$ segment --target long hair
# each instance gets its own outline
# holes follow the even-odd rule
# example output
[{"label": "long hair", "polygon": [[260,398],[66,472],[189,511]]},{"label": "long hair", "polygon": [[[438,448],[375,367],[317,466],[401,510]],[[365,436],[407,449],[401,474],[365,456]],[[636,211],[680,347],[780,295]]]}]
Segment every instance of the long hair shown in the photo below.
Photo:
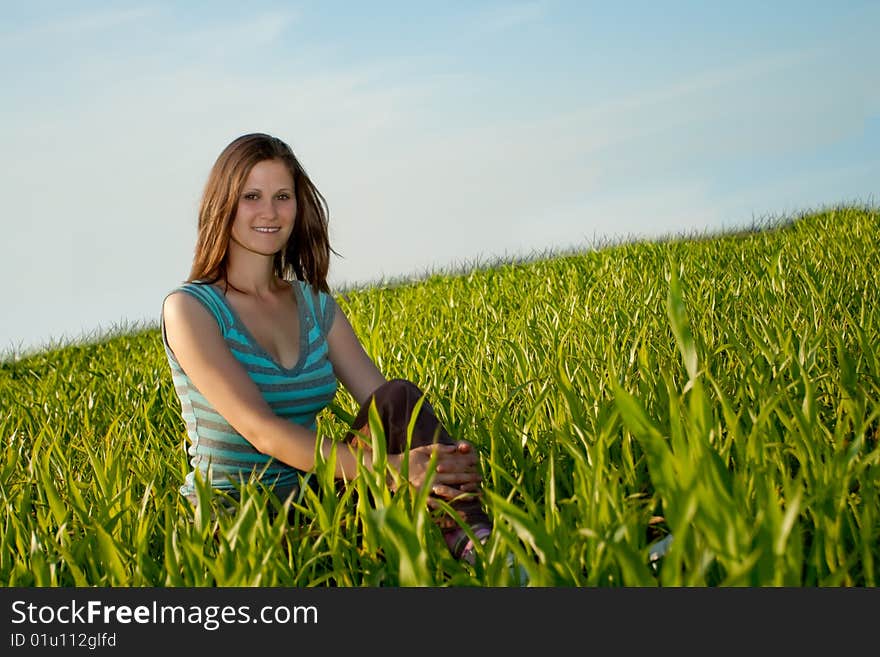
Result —
[{"label": "long hair", "polygon": [[198,234],[191,271],[187,281],[213,282],[227,279],[228,247],[239,198],[253,166],[264,160],[279,160],[286,165],[293,179],[297,207],[293,230],[285,248],[275,255],[274,270],[276,275],[285,280],[304,280],[315,289],[330,293],[327,277],[331,248],[329,242],[327,203],[310,179],[289,146],[276,137],[261,133],[253,133],[238,137],[223,150],[212,167],[203,193],[198,216]]}]

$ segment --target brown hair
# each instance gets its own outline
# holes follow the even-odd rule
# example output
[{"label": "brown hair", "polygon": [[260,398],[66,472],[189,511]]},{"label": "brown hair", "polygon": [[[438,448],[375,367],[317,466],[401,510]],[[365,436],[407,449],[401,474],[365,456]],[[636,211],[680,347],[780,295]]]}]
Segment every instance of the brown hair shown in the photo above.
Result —
[{"label": "brown hair", "polygon": [[286,165],[293,179],[297,208],[293,232],[284,249],[275,255],[274,266],[275,274],[285,280],[299,279],[308,282],[314,289],[330,293],[327,277],[331,248],[329,243],[327,203],[312,182],[288,145],[276,137],[261,133],[251,133],[237,138],[222,151],[213,166],[204,190],[198,216],[198,233],[193,262],[188,282],[200,280],[211,283],[227,278],[228,246],[239,199],[247,178],[256,163],[267,160],[279,160]]}]

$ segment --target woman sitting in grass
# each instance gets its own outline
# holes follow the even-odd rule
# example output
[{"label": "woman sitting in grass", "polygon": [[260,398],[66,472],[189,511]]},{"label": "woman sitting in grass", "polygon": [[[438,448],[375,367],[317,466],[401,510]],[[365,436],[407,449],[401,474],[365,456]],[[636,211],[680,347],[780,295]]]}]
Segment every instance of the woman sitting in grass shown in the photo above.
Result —
[{"label": "woman sitting in grass", "polygon": [[[248,134],[234,140],[221,152],[210,173],[199,210],[197,243],[189,279],[165,298],[162,310],[162,336],[189,438],[192,469],[180,490],[194,503],[196,470],[215,488],[232,494],[255,473],[283,501],[299,488],[302,475],[314,469],[317,447],[326,458],[333,447],[333,439],[317,435],[316,416],[333,400],[339,381],[361,406],[345,441],[336,449],[335,478],[349,480],[358,474],[358,457],[368,469],[372,468],[368,419],[370,404],[374,402],[385,433],[389,467],[408,472],[409,481],[418,488],[430,484],[432,497],[447,500],[479,540],[485,540],[492,528],[479,499],[481,480],[476,453],[468,442],[452,440],[431,409],[417,385],[402,379],[388,381],[365,352],[345,315],[332,298],[327,282],[330,251],[326,203],[287,144],[267,134]],[[467,533],[456,522],[437,517],[451,551],[457,557],[473,561],[474,548]],[[406,452],[407,428],[417,407],[410,449]],[[429,478],[429,462],[436,453],[436,472]]]}]

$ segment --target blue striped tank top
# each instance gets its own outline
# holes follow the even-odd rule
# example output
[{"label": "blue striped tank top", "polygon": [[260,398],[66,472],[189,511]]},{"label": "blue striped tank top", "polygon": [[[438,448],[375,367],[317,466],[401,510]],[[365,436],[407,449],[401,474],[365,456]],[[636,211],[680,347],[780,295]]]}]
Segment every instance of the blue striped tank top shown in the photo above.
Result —
[{"label": "blue striped tank top", "polygon": [[[300,338],[298,362],[291,368],[282,367],[259,345],[222,293],[212,285],[199,282],[183,284],[168,294],[181,290],[195,297],[214,317],[232,354],[243,366],[275,413],[297,424],[316,430],[316,417],[332,400],[337,390],[337,380],[328,357],[326,337],[334,317],[336,304],[331,295],[316,291],[304,281],[291,281],[299,316]],[[267,486],[279,488],[296,487],[302,472],[259,452],[220,415],[197,389],[177,361],[167,341],[163,316],[160,322],[164,346],[190,444],[188,451],[192,468],[180,489],[181,494],[190,498],[195,494],[194,479],[196,469],[215,488],[233,493],[237,483],[249,480],[252,475]]]}]

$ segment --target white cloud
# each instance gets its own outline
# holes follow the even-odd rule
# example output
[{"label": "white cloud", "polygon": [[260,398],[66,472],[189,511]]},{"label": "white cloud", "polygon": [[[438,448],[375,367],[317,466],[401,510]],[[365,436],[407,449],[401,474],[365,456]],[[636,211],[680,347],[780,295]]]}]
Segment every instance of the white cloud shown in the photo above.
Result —
[{"label": "white cloud", "polygon": [[122,27],[154,16],[159,13],[155,7],[149,6],[144,6],[118,10],[113,9],[73,16],[67,16],[14,31],[8,31],[0,34],[0,47],[21,46],[27,44],[39,43],[46,38],[56,39],[68,37],[81,37],[84,33],[105,31]]},{"label": "white cloud", "polygon": [[261,49],[276,43],[290,27],[296,24],[300,14],[292,10],[260,12],[237,20],[205,25],[189,32],[172,34],[165,47],[177,58],[188,54],[200,60],[207,55],[217,56],[233,60],[239,58],[252,57]]},{"label": "white cloud", "polygon": [[546,3],[538,1],[522,2],[507,3],[502,6],[492,8],[476,15],[473,19],[478,31],[492,33],[501,32],[532,23],[542,18],[546,10]]},{"label": "white cloud", "polygon": [[[878,103],[876,70],[868,66],[843,66],[853,51],[832,52],[821,46],[752,60],[597,104],[566,107],[540,119],[524,120],[512,112],[482,124],[455,124],[445,115],[481,83],[476,73],[451,69],[443,75],[398,76],[413,69],[401,61],[362,62],[341,72],[290,64],[282,77],[276,70],[237,73],[222,66],[242,41],[269,48],[298,17],[291,13],[264,13],[240,23],[210,25],[193,35],[167,35],[168,52],[134,66],[128,61],[95,62],[87,75],[126,70],[128,75],[107,75],[107,82],[63,107],[3,109],[0,144],[7,155],[0,174],[0,188],[14,222],[7,227],[0,273],[5,279],[42,280],[45,262],[59,267],[47,288],[59,293],[50,310],[33,307],[33,290],[5,287],[0,304],[24,323],[0,333],[0,351],[9,335],[40,335],[60,317],[83,327],[111,323],[122,317],[155,319],[161,296],[187,274],[194,242],[197,201],[211,164],[226,143],[243,132],[266,131],[288,139],[330,204],[333,245],[347,257],[332,263],[331,284],[418,273],[432,266],[589,242],[593,236],[665,233],[701,229],[729,219],[731,208],[747,207],[709,193],[716,163],[774,154],[808,152],[857,131]],[[501,29],[540,18],[541,4],[522,4],[486,23]],[[143,10],[81,19],[94,30],[149,16]],[[792,174],[784,189],[793,199],[817,181]],[[758,206],[765,199],[789,198],[765,189],[743,197]],[[210,55],[186,59],[205,47]]]}]

